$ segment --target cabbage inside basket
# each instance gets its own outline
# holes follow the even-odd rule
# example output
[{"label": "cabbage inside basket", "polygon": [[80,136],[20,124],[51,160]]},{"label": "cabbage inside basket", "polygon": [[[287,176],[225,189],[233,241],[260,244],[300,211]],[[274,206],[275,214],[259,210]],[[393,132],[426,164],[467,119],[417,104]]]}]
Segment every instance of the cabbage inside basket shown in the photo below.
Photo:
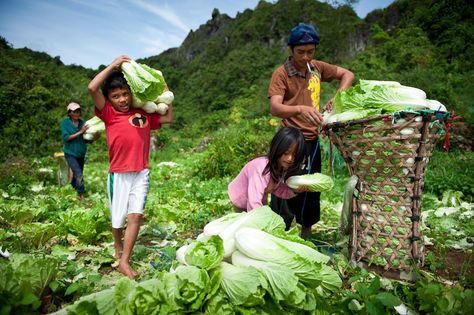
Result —
[{"label": "cabbage inside basket", "polygon": [[436,115],[434,111],[416,112],[400,112],[393,116],[385,115],[372,116],[364,119],[326,125],[324,129],[331,141],[340,151],[346,162],[350,175],[357,175],[359,179],[353,198],[352,217],[352,224],[349,247],[350,259],[365,266],[370,266],[385,272],[389,270],[409,271],[413,265],[422,265],[424,260],[424,251],[420,227],[421,197],[425,168],[436,142],[444,132],[444,115]]}]

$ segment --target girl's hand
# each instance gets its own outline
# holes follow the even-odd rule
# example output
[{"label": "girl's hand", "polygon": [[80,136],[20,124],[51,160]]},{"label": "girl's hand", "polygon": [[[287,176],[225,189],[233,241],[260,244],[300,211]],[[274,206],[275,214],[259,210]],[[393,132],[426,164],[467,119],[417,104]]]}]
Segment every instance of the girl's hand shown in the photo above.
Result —
[{"label": "girl's hand", "polygon": [[309,190],[304,186],[301,187],[297,189],[293,189],[294,192],[297,193],[310,192],[310,190]]},{"label": "girl's hand", "polygon": [[265,193],[273,193],[273,192],[277,187],[279,185],[272,180],[270,180],[266,188],[265,189]]}]

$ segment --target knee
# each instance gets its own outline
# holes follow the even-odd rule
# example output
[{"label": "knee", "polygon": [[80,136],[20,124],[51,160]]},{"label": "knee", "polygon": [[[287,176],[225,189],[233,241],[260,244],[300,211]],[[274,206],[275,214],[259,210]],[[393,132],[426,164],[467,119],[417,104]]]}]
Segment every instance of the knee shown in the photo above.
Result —
[{"label": "knee", "polygon": [[127,219],[128,223],[136,224],[141,225],[143,222],[143,215],[141,214],[136,213],[133,213],[129,214]]}]

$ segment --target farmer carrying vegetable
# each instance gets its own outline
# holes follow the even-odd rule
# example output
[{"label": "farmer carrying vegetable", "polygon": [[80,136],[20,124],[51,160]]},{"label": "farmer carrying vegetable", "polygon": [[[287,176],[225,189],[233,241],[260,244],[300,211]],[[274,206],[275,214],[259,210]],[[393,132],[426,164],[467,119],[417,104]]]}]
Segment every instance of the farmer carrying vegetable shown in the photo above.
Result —
[{"label": "farmer carrying vegetable", "polygon": [[[119,56],[108,66],[93,78],[87,87],[95,105],[95,114],[105,122],[107,144],[109,151],[109,158],[108,191],[115,250],[115,256],[119,261],[119,271],[130,278],[137,277],[137,272],[132,269],[129,263],[129,259],[137,237],[142,221],[149,184],[149,151],[151,130],[159,129],[163,123],[172,123],[172,105],[170,104],[167,112],[164,116],[157,113],[147,113],[142,108],[131,108],[133,99],[131,89],[120,69],[123,62],[132,62],[128,56]],[[122,243],[122,234],[125,221],[127,221],[127,227]],[[102,84],[102,94],[100,90]],[[158,96],[163,91],[159,91]]]},{"label": "farmer carrying vegetable", "polygon": [[87,130],[89,126],[80,118],[81,114],[81,109],[79,103],[72,102],[67,105],[67,112],[68,118],[63,119],[60,124],[61,133],[64,143],[64,156],[68,165],[72,172],[72,176],[71,185],[78,193],[80,201],[84,201],[85,189],[83,174],[86,152],[87,150],[86,141],[83,137],[83,135]]},{"label": "farmer carrying vegetable", "polygon": [[[271,113],[276,116],[282,118],[282,126],[294,126],[303,132],[307,147],[305,167],[305,173],[312,173],[321,172],[321,159],[318,135],[323,119],[319,106],[320,98],[320,81],[329,82],[335,80],[339,81],[338,91],[347,89],[352,83],[354,79],[353,73],[347,69],[318,60],[313,59],[320,41],[319,34],[311,24],[300,23],[291,30],[288,42],[291,55],[285,62],[273,72],[268,91],[268,95],[270,102]],[[284,200],[272,195],[271,206],[273,210],[279,213],[286,213],[282,208],[287,207],[302,227],[301,236],[305,238],[309,237],[312,225],[318,222],[320,218],[320,192],[306,192],[288,200]],[[333,98],[324,105],[324,110],[331,111]]]}]

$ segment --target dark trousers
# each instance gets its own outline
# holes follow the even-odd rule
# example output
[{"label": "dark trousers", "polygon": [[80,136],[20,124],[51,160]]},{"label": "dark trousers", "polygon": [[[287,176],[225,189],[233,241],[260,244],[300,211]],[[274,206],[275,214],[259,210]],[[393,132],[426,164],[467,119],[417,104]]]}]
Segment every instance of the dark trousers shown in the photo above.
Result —
[{"label": "dark trousers", "polygon": [[[305,192],[299,194],[295,197],[287,200],[279,198],[272,194],[271,197],[270,206],[273,211],[281,215],[285,221],[288,230],[294,217],[296,218],[296,222],[304,227],[310,227],[320,220],[320,192]],[[321,173],[321,153],[319,144],[319,140],[313,140],[311,141],[306,141],[307,153],[304,168],[301,174],[306,174]]]},{"label": "dark trousers", "polygon": [[84,194],[85,190],[83,175],[83,171],[85,162],[85,157],[76,157],[69,154],[65,154],[65,158],[67,162],[69,167],[71,168],[73,175],[71,183],[72,187],[80,194]]}]

